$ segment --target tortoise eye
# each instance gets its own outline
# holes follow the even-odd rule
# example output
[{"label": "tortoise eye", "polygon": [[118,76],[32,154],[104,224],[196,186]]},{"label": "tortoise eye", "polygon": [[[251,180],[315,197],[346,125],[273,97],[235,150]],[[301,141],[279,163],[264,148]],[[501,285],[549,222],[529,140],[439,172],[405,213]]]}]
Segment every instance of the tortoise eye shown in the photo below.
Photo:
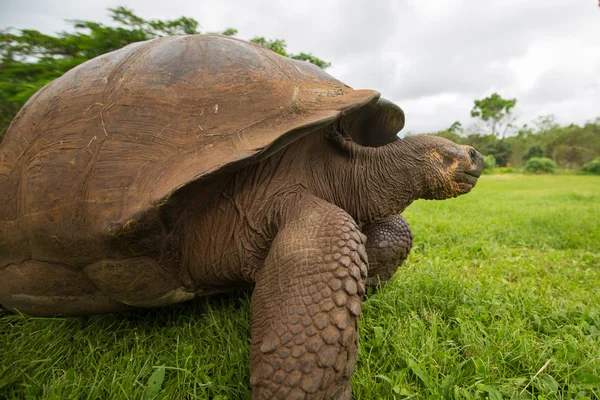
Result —
[{"label": "tortoise eye", "polygon": [[473,164],[475,164],[476,163],[477,153],[473,148],[471,148],[468,153],[469,153],[470,158]]},{"label": "tortoise eye", "polygon": [[443,158],[443,163],[445,167],[449,167],[454,164],[454,159],[446,155],[444,155]]}]

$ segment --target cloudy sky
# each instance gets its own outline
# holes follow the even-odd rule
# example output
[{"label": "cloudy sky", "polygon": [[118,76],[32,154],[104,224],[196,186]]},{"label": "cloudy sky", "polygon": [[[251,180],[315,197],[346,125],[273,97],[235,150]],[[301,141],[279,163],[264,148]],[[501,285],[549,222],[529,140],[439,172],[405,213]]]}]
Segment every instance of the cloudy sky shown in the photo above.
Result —
[{"label": "cloudy sky", "polygon": [[184,15],[198,20],[204,31],[216,31],[231,27],[239,30],[238,38],[246,39],[256,36],[285,39],[290,52],[309,52],[332,63],[329,73],[353,87],[375,89],[404,109],[407,116],[406,132],[421,132],[445,129],[457,120],[466,125],[472,123],[470,112],[474,100],[496,92],[507,98],[517,97],[516,113],[520,123],[526,123],[541,115],[554,114],[561,123],[582,123],[600,116],[600,8],[597,0],[317,0],[290,1],[244,0],[0,0],[0,28],[31,28],[50,33],[69,28],[64,19],[84,19],[110,23],[106,8],[124,5],[146,19],[173,19]]}]

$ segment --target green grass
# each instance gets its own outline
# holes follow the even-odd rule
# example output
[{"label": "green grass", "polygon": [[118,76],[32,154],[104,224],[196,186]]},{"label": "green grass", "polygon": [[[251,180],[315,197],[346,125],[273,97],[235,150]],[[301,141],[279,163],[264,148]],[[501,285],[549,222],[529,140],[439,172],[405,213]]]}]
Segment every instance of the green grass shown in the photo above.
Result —
[{"label": "green grass", "polygon": [[[541,399],[600,399],[600,177],[580,176],[526,176],[513,174],[484,176],[470,195],[442,202],[418,201],[405,212],[416,236],[413,251],[406,264],[387,285],[364,303],[360,335],[360,355],[352,386],[357,399],[427,398],[484,399],[536,398]],[[249,398],[249,292],[211,298],[176,307],[97,317],[54,319],[32,318],[4,313],[0,318],[0,398],[102,399],[109,398],[166,398],[234,399]],[[550,363],[521,396],[518,395],[548,359]]]}]

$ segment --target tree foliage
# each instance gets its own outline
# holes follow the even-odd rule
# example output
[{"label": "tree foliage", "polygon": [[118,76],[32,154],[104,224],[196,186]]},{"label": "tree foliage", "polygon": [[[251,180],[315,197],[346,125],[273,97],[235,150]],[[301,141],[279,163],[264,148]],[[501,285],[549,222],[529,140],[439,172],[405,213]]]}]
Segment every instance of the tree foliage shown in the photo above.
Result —
[{"label": "tree foliage", "polygon": [[463,128],[461,123],[459,121],[455,121],[447,130],[453,133],[461,133],[463,132]]},{"label": "tree foliage", "polygon": [[331,66],[331,64],[320,59],[314,56],[310,53],[289,54],[286,49],[287,47],[285,40],[280,39],[268,40],[263,37],[254,37],[249,41],[270,49],[281,55],[294,59],[309,62],[318,66],[325,69]]},{"label": "tree foliage", "polygon": [[[489,130],[478,130],[465,133],[458,122],[453,123],[449,128],[432,134],[446,138],[460,144],[470,145],[474,147],[485,156],[494,156],[498,167],[510,166],[521,167],[529,160],[533,158],[549,158],[561,168],[578,169],[600,156],[600,117],[581,126],[573,124],[561,126],[552,115],[545,115],[537,118],[530,124],[526,124],[516,131],[516,134],[504,137],[500,137]],[[476,99],[475,103],[481,110],[486,109],[485,104]],[[509,104],[516,105],[516,99],[512,99]],[[476,113],[475,118],[481,118],[480,113]],[[512,105],[508,110],[512,109]]]},{"label": "tree foliage", "polygon": [[511,110],[516,105],[517,99],[504,99],[499,94],[495,93],[490,96],[483,99],[474,101],[474,106],[471,111],[471,116],[473,117],[480,118],[487,126],[490,130],[490,135],[498,135],[503,138],[514,120],[511,114]]},{"label": "tree foliage", "polygon": [[483,158],[483,168],[484,170],[488,170],[496,168],[497,165],[495,157],[492,155],[485,155]]},{"label": "tree foliage", "polygon": [[523,158],[524,161],[526,161],[530,159],[530,158],[537,157],[539,158],[544,156],[544,151],[541,145],[537,144],[533,144],[527,151],[527,152]]},{"label": "tree foliage", "polygon": [[[172,20],[145,20],[123,6],[109,10],[113,24],[107,25],[92,21],[70,20],[73,29],[69,32],[64,31],[53,35],[47,35],[32,29],[15,31],[11,29],[0,31],[0,140],[14,116],[22,106],[36,91],[72,68],[92,58],[121,48],[130,43],[147,40],[163,36],[201,33],[199,23],[192,18],[184,17]],[[309,53],[289,54],[286,50],[286,42],[280,39],[268,40],[261,37],[256,37],[250,40],[282,55],[312,63],[322,68],[327,68],[330,64]],[[217,33],[227,36],[234,36],[238,32],[233,27]]]},{"label": "tree foliage", "polygon": [[476,133],[472,133],[466,136],[451,134],[452,135],[438,133],[438,136],[442,136],[448,138],[456,143],[463,144],[468,144],[476,149],[485,156],[488,155],[494,156],[495,164],[500,167],[504,167],[508,165],[512,152],[512,146],[510,142],[505,139],[499,139],[496,135],[487,134],[481,135]]}]

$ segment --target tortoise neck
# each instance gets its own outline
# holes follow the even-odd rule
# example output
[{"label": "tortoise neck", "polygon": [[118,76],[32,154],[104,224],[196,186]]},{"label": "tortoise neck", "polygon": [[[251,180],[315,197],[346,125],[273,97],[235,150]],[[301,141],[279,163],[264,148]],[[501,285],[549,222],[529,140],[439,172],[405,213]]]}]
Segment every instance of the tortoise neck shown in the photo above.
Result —
[{"label": "tortoise neck", "polygon": [[[424,154],[415,147],[410,139],[400,139],[384,146],[376,147],[365,147],[340,137],[328,138],[327,152],[319,172],[312,172],[313,184],[317,183],[317,194],[347,211],[359,224],[365,224],[402,211],[415,200],[425,196],[428,190],[422,167],[424,160]],[[323,153],[325,145],[315,153]]]},{"label": "tortoise neck", "polygon": [[392,143],[379,147],[364,147],[351,143],[355,154],[349,158],[348,163],[354,166],[352,176],[353,186],[347,189],[349,199],[354,195],[357,200],[351,213],[361,224],[378,220],[387,216],[400,213],[415,200],[423,196],[426,190],[425,181],[422,175],[420,152],[414,150],[411,145],[402,138]]}]

